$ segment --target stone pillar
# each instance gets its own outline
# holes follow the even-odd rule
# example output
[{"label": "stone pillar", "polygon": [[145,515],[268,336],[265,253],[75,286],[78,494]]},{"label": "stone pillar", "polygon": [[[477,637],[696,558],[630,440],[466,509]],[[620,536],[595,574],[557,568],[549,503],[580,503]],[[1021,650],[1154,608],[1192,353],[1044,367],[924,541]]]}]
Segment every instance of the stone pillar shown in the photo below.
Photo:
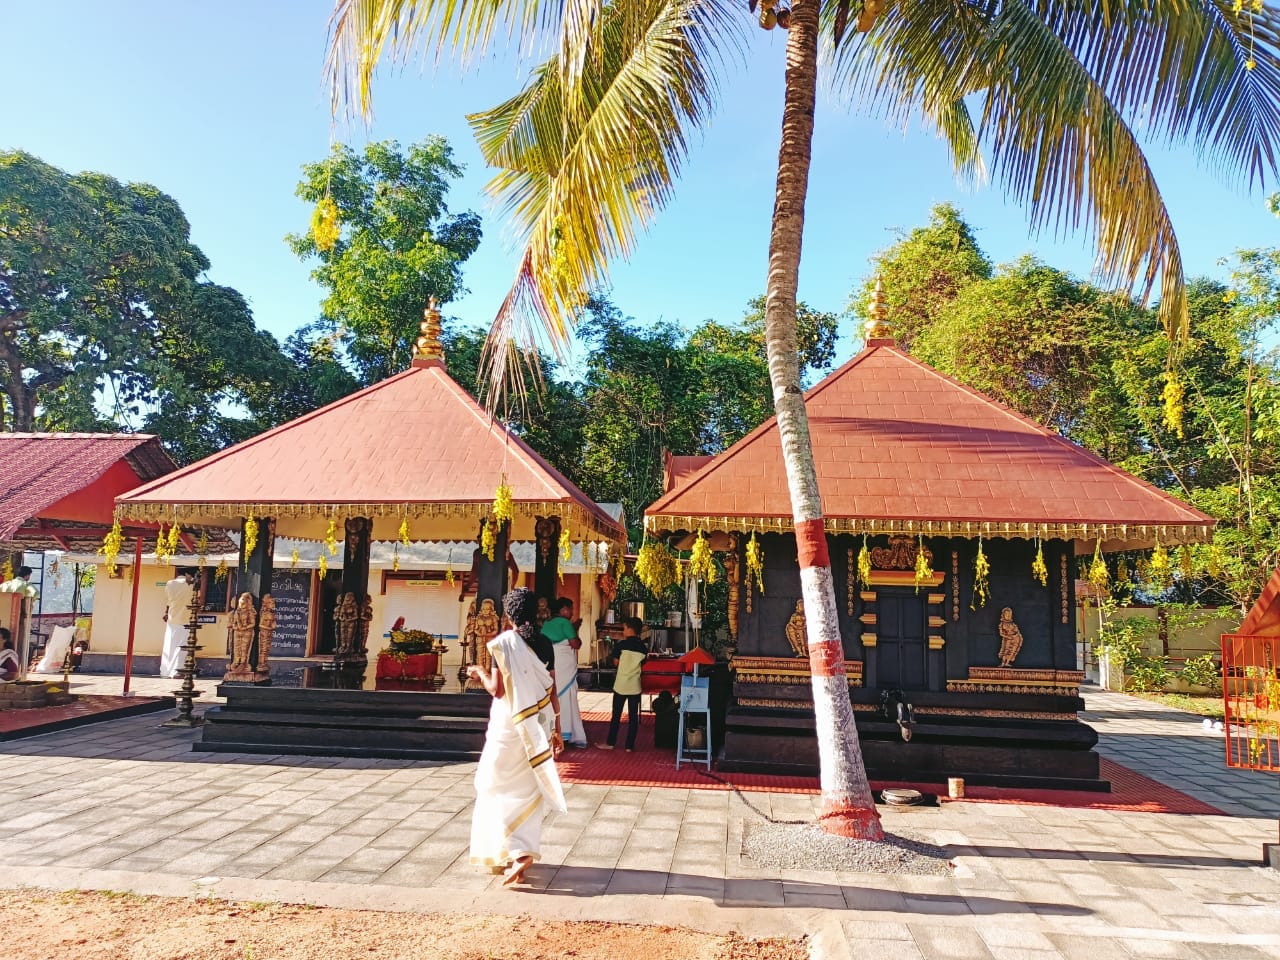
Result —
[{"label": "stone pillar", "polygon": [[558,516],[536,518],[535,533],[536,541],[535,548],[534,591],[537,596],[546,600],[553,610],[559,587],[559,542],[561,534],[561,521]]}]

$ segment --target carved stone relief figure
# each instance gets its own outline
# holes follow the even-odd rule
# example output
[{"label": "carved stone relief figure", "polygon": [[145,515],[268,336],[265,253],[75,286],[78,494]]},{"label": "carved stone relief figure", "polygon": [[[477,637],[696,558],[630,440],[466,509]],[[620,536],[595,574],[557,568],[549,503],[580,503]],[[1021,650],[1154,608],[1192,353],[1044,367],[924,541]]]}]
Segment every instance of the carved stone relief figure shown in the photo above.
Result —
[{"label": "carved stone relief figure", "polygon": [[487,648],[487,644],[498,634],[501,624],[500,618],[491,599],[486,598],[482,602],[476,617],[475,626],[477,648],[476,661],[483,671],[488,672],[492,666],[492,658]]},{"label": "carved stone relief figure", "polygon": [[360,612],[357,647],[356,652],[361,655],[367,655],[369,630],[373,617],[373,608],[371,596],[366,595],[363,606]]},{"label": "carved stone relief figure", "polygon": [[[875,547],[870,550],[870,558],[874,568],[882,570],[911,570],[915,568],[917,554],[919,547],[915,538],[903,536],[890,536],[888,547]],[[932,566],[933,554],[926,546],[923,553]]]},{"label": "carved stone relief figure", "polygon": [[1001,612],[998,630],[1001,640],[999,652],[1000,663],[1002,667],[1011,667],[1023,645],[1023,639],[1020,630],[1014,621],[1011,608],[1005,607]]},{"label": "carved stone relief figure", "polygon": [[277,617],[274,600],[269,593],[262,597],[258,628],[259,645],[256,672],[260,677],[269,678],[270,674],[270,655],[272,640],[277,624]]},{"label": "carved stone relief figure", "polygon": [[556,524],[553,518],[547,517],[539,517],[535,525],[535,536],[540,559],[543,564],[550,564],[552,557],[552,551],[558,548],[556,541]]},{"label": "carved stone relief figure", "polygon": [[786,626],[785,631],[787,639],[796,657],[808,657],[806,620],[803,600],[797,600],[795,609]]},{"label": "carved stone relief figure", "polygon": [[335,655],[339,658],[349,658],[354,654],[360,620],[360,611],[353,592],[346,592],[334,610],[335,632],[337,640]]},{"label": "carved stone relief figure", "polygon": [[249,662],[257,620],[257,611],[254,606],[252,595],[246,591],[239,596],[236,606],[229,619],[229,627],[232,639],[232,649],[231,660],[225,676],[229,680],[238,680],[253,679],[253,670]]},{"label": "carved stone relief figure", "polygon": [[723,559],[728,587],[728,616],[729,634],[731,639],[736,639],[738,631],[739,608],[741,584],[740,580],[739,545],[740,537],[735,533],[729,533],[729,545]]},{"label": "carved stone relief figure", "polygon": [[[476,631],[477,609],[477,601],[471,600],[466,618],[462,640],[462,649],[463,663],[460,669],[460,679],[465,677],[465,668],[470,665],[478,663],[478,640]],[[464,690],[480,690],[484,688],[475,680],[465,679]]]}]

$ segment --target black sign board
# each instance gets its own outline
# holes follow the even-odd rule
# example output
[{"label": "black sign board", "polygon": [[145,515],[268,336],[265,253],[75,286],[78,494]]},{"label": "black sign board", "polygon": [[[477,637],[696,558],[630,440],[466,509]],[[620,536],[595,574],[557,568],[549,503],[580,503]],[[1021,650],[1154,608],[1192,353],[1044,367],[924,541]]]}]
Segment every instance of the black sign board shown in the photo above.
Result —
[{"label": "black sign board", "polygon": [[272,572],[270,593],[275,602],[277,623],[271,646],[271,657],[302,657],[306,655],[310,613],[312,574],[310,570],[299,570],[293,571],[276,569]]}]

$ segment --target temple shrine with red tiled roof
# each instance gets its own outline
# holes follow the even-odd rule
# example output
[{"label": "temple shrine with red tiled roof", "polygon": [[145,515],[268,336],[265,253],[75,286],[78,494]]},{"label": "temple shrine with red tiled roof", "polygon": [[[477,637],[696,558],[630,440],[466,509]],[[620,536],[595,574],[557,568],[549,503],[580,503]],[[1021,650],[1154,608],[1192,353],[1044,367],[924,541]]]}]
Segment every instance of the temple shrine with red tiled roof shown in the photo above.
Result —
[{"label": "temple shrine with red tiled roof", "polygon": [[[389,595],[400,580],[443,598],[463,645],[484,662],[486,641],[498,632],[501,597],[519,575],[548,606],[561,592],[575,597],[573,587],[561,585],[559,561],[563,549],[574,546],[588,572],[600,569],[625,546],[625,524],[592,500],[483,409],[448,374],[439,341],[439,313],[430,305],[410,368],[350,396],[134,490],[116,501],[124,520],[239,532],[235,604],[229,612],[229,664],[221,688],[227,705],[209,710],[200,749],[325,753],[429,758],[476,757],[483,740],[487,698],[410,688],[369,668],[377,637],[396,629]],[[399,571],[395,555],[418,544],[457,545],[457,586],[452,572]],[[275,565],[278,537],[320,544],[321,568],[332,554],[335,569],[294,576]],[[270,686],[276,656],[325,660],[305,671],[301,690]],[[299,599],[296,630],[289,630],[276,596],[293,579]],[[518,571],[508,546],[517,541],[533,544],[533,570]],[[393,553],[392,569],[369,570],[375,541]],[[495,497],[501,482],[509,495],[500,517]]]},{"label": "temple shrine with red tiled roof", "polygon": [[[976,783],[1101,789],[1095,731],[1081,721],[1074,585],[1078,557],[1209,540],[1213,519],[908,355],[896,346],[883,322],[884,306],[877,296],[865,349],[806,393],[806,406],[825,519],[850,690],[866,765],[872,778],[936,783],[954,776]],[[646,533],[682,543],[701,530],[727,555],[734,697],[724,722],[724,769],[780,773],[816,773],[818,763],[796,548],[778,427],[772,419],[708,462],[673,457],[668,463],[666,492],[645,513]],[[764,552],[763,590],[746,574],[746,545],[753,535]],[[990,569],[984,584],[977,579],[979,553]]]}]

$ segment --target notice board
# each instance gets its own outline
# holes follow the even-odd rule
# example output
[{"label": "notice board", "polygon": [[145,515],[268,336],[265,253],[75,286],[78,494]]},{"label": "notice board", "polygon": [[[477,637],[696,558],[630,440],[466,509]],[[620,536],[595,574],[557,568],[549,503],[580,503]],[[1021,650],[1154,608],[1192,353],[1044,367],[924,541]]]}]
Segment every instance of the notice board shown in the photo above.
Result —
[{"label": "notice board", "polygon": [[302,657],[306,655],[310,615],[312,575],[311,570],[300,570],[272,569],[270,593],[275,602],[277,624],[271,645],[271,658],[286,657]]}]

